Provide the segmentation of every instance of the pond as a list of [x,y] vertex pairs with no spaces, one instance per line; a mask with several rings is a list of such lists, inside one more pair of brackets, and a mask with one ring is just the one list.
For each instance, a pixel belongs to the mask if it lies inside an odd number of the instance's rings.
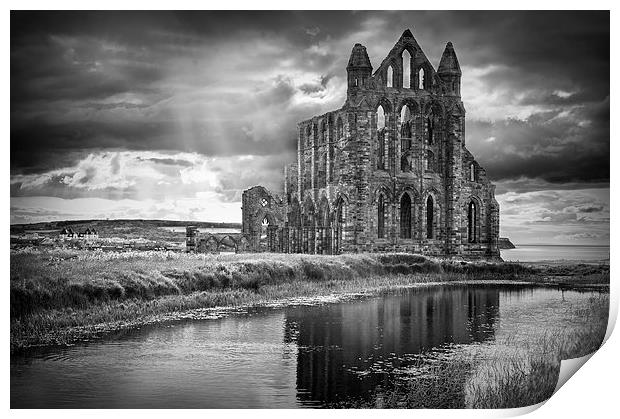
[[563,328],[562,305],[580,303],[593,294],[542,288],[489,285],[446,285],[410,288],[333,303],[275,308],[257,308],[216,320],[197,320],[148,327],[122,333],[112,338],[61,349],[51,349],[11,356],[11,408],[273,408],[318,407],[355,399],[369,398],[379,386],[387,386],[397,376],[405,374],[421,360],[430,362],[455,348],[470,345],[492,345],[502,334],[519,333],[543,321],[550,327]]

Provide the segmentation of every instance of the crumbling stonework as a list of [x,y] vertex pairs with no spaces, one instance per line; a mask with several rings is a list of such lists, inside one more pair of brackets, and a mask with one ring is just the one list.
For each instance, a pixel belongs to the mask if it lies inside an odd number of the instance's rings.
[[447,43],[437,70],[430,63],[410,31],[406,30],[374,73],[365,47],[359,44],[354,45],[347,67],[347,100],[341,109],[311,118],[298,124],[297,163],[285,167],[284,196],[274,194],[259,185],[243,192],[243,231],[254,250],[300,253],[336,254],[343,252],[382,251],[401,251],[445,256],[498,257],[499,206],[494,196],[495,187],[488,179],[484,170],[465,147],[465,110],[460,96],[461,71],[452,43]]

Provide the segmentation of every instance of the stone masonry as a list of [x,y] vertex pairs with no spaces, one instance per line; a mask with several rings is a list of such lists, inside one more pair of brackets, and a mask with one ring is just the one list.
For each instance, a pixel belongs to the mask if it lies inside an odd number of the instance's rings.
[[347,100],[340,109],[298,123],[297,162],[285,167],[284,194],[275,194],[258,185],[243,192],[243,232],[253,250],[292,253],[336,254],[346,252],[402,251],[441,256],[457,256],[467,258],[498,258],[499,206],[494,196],[495,188],[482,168],[465,146],[465,111],[461,97],[461,70],[452,43],[446,45],[437,70],[431,64],[410,31],[406,30],[374,73],[365,47],[359,43],[354,46],[347,67]]

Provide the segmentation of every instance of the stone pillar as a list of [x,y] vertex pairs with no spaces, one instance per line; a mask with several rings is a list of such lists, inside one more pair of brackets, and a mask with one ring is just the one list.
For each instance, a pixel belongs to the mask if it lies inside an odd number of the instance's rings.
[[302,202],[303,190],[304,173],[303,171],[304,167],[303,154],[302,150],[303,148],[303,142],[304,128],[298,125],[298,131],[297,154],[297,158],[298,162],[297,166],[298,176],[297,182],[298,186],[297,191],[297,196],[298,202]]
[[463,135],[462,130],[464,114],[462,116],[455,105],[451,109],[446,115],[447,120],[445,124],[446,132],[444,136],[446,162],[445,160],[446,175],[445,218],[446,235],[445,239],[446,243],[446,253],[450,255],[460,252],[461,242],[461,236],[462,214],[460,198],[460,192],[463,187],[462,158],[462,143]]
[[372,140],[376,141],[376,110],[366,109],[365,110],[356,112],[353,116],[353,130],[354,152],[351,157],[351,161],[347,164],[348,169],[352,171],[352,183],[356,191],[351,194],[348,210],[348,215],[352,229],[352,243],[356,248],[359,243],[365,243],[368,239],[369,215],[366,209],[371,200],[370,180],[370,173],[373,171],[371,158]]
[[326,143],[327,160],[326,169],[325,167],[326,173],[326,184],[329,185],[333,181],[332,177],[333,151],[332,140],[333,142],[333,118],[327,118],[325,123],[328,124],[326,132],[327,136],[325,143]]
[[[312,134],[311,143],[311,187],[313,190],[313,192],[316,191],[317,185],[317,175],[318,177],[317,168],[317,155],[318,141],[317,141],[319,133],[318,132],[318,124],[313,121],[312,124],[312,129],[311,136]],[[316,199],[314,192],[312,196]]]

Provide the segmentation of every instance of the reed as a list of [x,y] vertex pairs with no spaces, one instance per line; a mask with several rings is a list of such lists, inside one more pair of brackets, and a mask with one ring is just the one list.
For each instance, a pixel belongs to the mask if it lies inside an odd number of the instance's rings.
[[597,350],[602,343],[606,332],[609,309],[609,293],[590,298],[585,306],[571,306],[561,316],[567,320],[565,328],[553,329],[543,322],[515,334],[511,334],[491,344],[461,347],[441,362],[429,365],[422,361],[408,367],[412,371],[419,372],[414,377],[395,381],[391,386],[375,390],[371,396],[365,399],[346,400],[327,406],[334,408],[477,408],[494,409],[524,407],[542,402],[551,397],[558,381],[561,360],[584,356]]

